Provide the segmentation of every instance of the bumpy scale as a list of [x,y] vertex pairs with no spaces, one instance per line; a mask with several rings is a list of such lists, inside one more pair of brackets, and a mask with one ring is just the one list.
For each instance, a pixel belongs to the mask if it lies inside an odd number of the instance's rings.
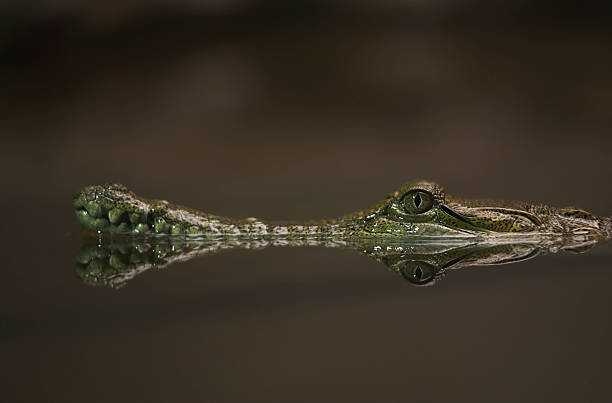
[[270,237],[277,236],[303,238],[314,237],[358,238],[371,237],[400,237],[417,236],[421,238],[460,237],[492,237],[558,235],[609,238],[612,232],[611,220],[606,217],[597,217],[578,208],[557,208],[520,202],[509,202],[478,200],[465,200],[446,195],[441,186],[431,182],[420,181],[405,184],[369,210],[357,212],[337,218],[297,224],[269,223],[255,218],[233,219],[206,213],[173,204],[163,200],[151,200],[137,196],[123,185],[113,184],[86,187],[72,200],[78,220],[86,229],[101,233],[145,235],[181,235],[199,237]]

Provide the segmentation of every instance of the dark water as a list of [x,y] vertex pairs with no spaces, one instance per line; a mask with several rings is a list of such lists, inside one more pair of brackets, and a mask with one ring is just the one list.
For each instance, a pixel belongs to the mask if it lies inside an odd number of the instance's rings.
[[489,268],[466,268],[449,273],[444,280],[431,287],[418,289],[370,258],[343,249],[275,247],[256,251],[237,251],[205,256],[161,270],[151,270],[133,279],[120,290],[86,285],[75,276],[75,259],[80,241],[77,236],[53,238],[21,256],[21,261],[5,266],[5,284],[11,284],[3,293],[3,356],[7,365],[3,378],[5,392],[28,401],[189,400],[195,396],[209,400],[337,401],[399,399],[409,393],[412,397],[436,400],[461,395],[493,396],[505,389],[503,400],[516,400],[527,394],[535,399],[583,400],[586,396],[595,397],[607,390],[607,364],[612,353],[608,320],[611,248],[605,244],[584,255],[553,254],[516,264]]
[[1,401],[89,402],[154,401],[441,401],[607,401],[612,354],[610,317],[612,273],[610,246],[601,245],[585,255],[555,254],[507,266],[456,270],[433,287],[414,288],[371,258],[346,250],[319,248],[272,248],[256,251],[241,250],[203,257],[139,276],[120,290],[85,285],[74,274],[81,235],[69,201],[82,186],[112,181],[124,183],[141,195],[162,198],[221,215],[276,220],[327,217],[369,207],[408,179],[425,178],[441,183],[450,194],[541,202],[557,206],[576,205],[600,215],[612,215],[611,164],[612,59],[608,9],[595,6],[574,13],[568,5],[553,13],[539,1],[499,10],[464,7],[413,8],[399,6],[329,9],[316,2],[303,2],[297,12],[272,3],[245,3],[230,9],[144,13],[135,5],[113,14],[101,2],[94,13],[65,11],[67,1],[56,7],[0,10],[8,33],[0,42],[0,152],[3,270],[0,298]]

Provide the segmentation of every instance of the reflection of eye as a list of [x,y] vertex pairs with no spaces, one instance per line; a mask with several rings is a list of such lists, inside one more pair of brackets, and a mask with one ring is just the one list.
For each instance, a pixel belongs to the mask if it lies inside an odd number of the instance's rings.
[[435,267],[427,263],[418,261],[409,261],[404,264],[400,269],[400,273],[405,279],[414,284],[423,284],[431,280],[434,276],[436,271]]
[[403,200],[403,204],[405,208],[409,213],[416,214],[420,214],[425,212],[431,209],[433,205],[434,201],[433,195],[427,192],[420,190],[414,190],[409,192],[404,196]]

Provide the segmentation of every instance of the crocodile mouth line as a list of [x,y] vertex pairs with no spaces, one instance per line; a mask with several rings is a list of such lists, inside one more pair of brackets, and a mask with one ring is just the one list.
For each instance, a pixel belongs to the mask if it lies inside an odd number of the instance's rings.
[[154,224],[151,219],[152,217],[145,212],[140,213],[135,211],[131,213],[117,209],[109,209],[102,207],[101,203],[93,202],[87,202],[86,205],[75,206],[74,210],[77,217],[83,226],[88,229],[94,231],[107,231],[117,234],[129,234],[148,233],[154,228]]
[[285,222],[279,223],[251,218],[240,219],[218,216],[159,200],[139,197],[122,185],[110,184],[86,187],[74,197],[72,204],[77,217],[84,228],[93,232],[128,235],[244,236],[277,235],[287,234],[293,236],[325,235],[337,237],[379,236],[438,238],[470,237],[498,239],[527,238],[542,236],[588,236],[593,235],[609,238],[612,231],[612,219],[605,217],[597,217],[578,209],[569,210],[525,203],[511,203],[462,200],[446,196],[439,186],[425,181],[414,184],[407,184],[370,209],[353,213],[337,218],[317,220],[300,223]]

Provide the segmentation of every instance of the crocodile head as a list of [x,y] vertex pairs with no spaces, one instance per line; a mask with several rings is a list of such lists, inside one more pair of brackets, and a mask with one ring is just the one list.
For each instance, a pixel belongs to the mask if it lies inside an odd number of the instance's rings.
[[[456,237],[533,235],[583,235],[592,237],[607,238],[612,230],[610,219],[595,216],[583,210],[575,208],[560,209],[541,205],[534,205],[522,202],[509,202],[478,200],[465,200],[446,195],[442,187],[432,182],[420,181],[404,185],[370,210],[351,214],[338,219],[276,227],[296,236],[358,236],[375,237],[382,236]],[[171,204],[166,201],[146,199],[135,195],[122,185],[110,184],[86,187],[74,198],[73,203],[77,217],[85,228],[93,231],[119,234],[240,235],[244,236],[274,234],[275,226],[255,219],[237,220],[214,215]]]
[[549,252],[585,253],[596,245],[597,240],[589,237],[578,236],[559,238],[547,241],[537,241],[533,240],[526,242],[509,240],[509,243],[499,242],[491,243],[486,241],[460,244],[437,243],[409,244],[381,251],[367,250],[363,252],[377,260],[415,286],[430,286],[443,279],[449,271],[475,266],[495,266],[521,262]]
[[426,237],[459,237],[484,235],[489,236],[507,236],[516,234],[537,235],[547,234],[556,235],[585,235],[605,238],[609,236],[611,228],[609,219],[595,216],[583,210],[575,208],[560,209],[541,205],[534,205],[522,202],[509,202],[485,200],[466,200],[446,195],[442,187],[432,182],[420,181],[405,184],[369,211],[346,217],[353,220],[359,217],[362,221],[361,230],[368,234],[415,235]]
[[443,241],[414,238],[385,239],[377,238],[356,238],[349,241],[325,239],[295,239],[287,234],[278,239],[258,239],[206,238],[194,240],[183,237],[85,237],[76,261],[75,275],[89,285],[100,285],[115,288],[121,287],[137,276],[151,269],[157,270],[204,256],[234,249],[260,249],[265,247],[284,246],[300,247],[315,246],[353,250],[376,260],[415,286],[430,286],[443,279],[449,271],[475,266],[496,266],[520,262],[548,252],[565,252],[580,253],[585,252],[597,244],[598,240],[581,236],[557,238],[503,239],[492,242],[488,239],[447,239]]

